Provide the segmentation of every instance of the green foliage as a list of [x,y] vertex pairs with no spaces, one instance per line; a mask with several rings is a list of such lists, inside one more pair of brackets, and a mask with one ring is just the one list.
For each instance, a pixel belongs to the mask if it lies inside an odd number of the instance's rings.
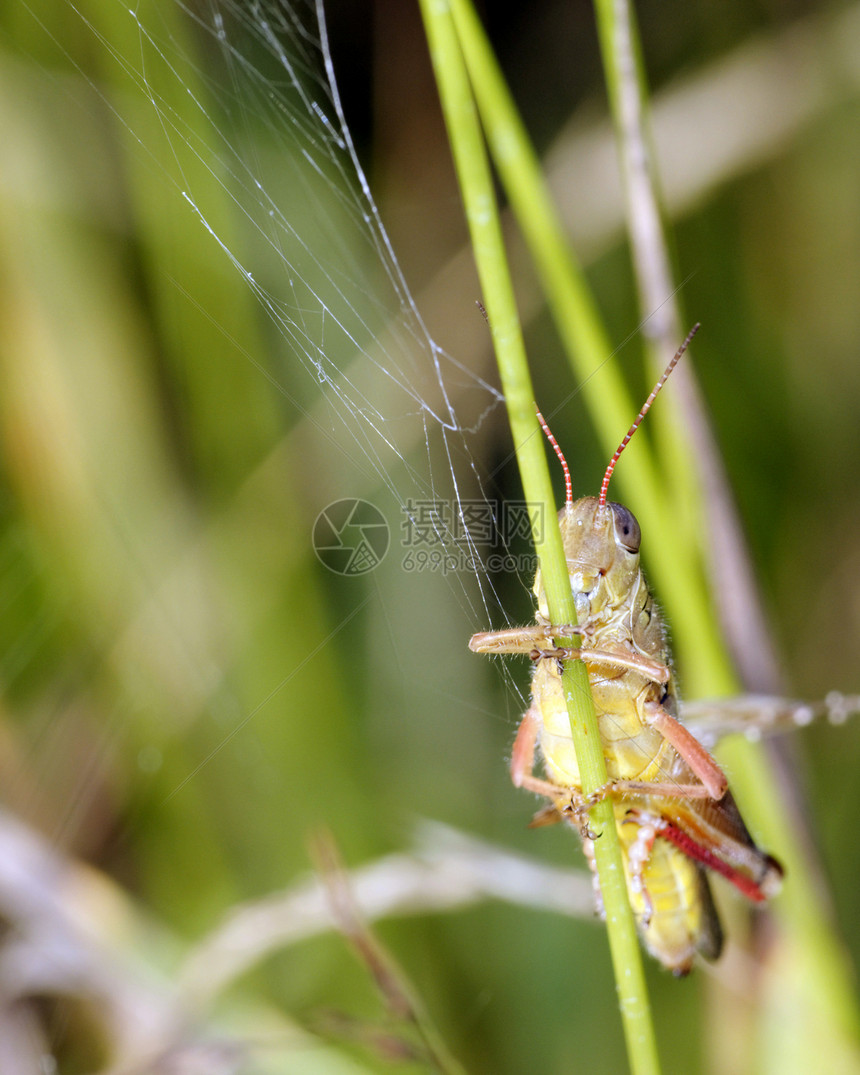
[[[271,894],[306,875],[308,835],[325,823],[352,867],[409,844],[415,816],[429,816],[534,856],[568,866],[574,843],[562,830],[525,831],[532,804],[510,788],[504,766],[522,699],[465,649],[469,633],[492,625],[468,589],[399,570],[399,551],[365,579],[335,578],[314,559],[310,536],[316,514],[337,497],[364,496],[386,508],[396,546],[401,519],[382,482],[354,459],[356,438],[333,433],[331,388],[321,390],[182,193],[206,190],[206,223],[272,293],[286,301],[282,253],[265,244],[244,212],[224,142],[248,144],[277,206],[317,229],[319,264],[331,266],[348,214],[332,176],[283,171],[283,131],[274,133],[242,76],[177,4],[118,4],[93,0],[82,22],[75,5],[7,6],[0,16],[0,540],[5,615],[0,622],[4,702],[0,734],[3,806],[130,896],[134,929],[97,886],[85,903],[135,969],[144,960],[170,983],[190,948],[241,901]],[[693,357],[738,501],[793,697],[855,690],[860,614],[856,472],[860,461],[858,265],[856,13],[834,9],[784,23],[744,4],[644,10],[642,53],[651,67],[656,123],[666,122],[664,178],[686,308],[704,325]],[[614,999],[602,927],[493,903],[379,926],[452,1051],[470,1071],[619,1072],[625,1062]],[[438,281],[416,298],[434,337],[489,380],[489,336],[474,307],[476,280],[440,272],[465,236],[429,82],[398,74],[395,58],[425,55],[417,13],[412,27],[389,19],[378,29],[376,145],[362,144],[396,249],[412,280]],[[591,26],[551,23],[550,7],[491,30],[516,99],[544,144],[569,118],[569,153],[547,161],[613,343],[626,339],[638,320],[617,214],[601,224],[588,198],[613,203],[611,178],[580,179],[598,158],[592,127],[606,112]],[[742,953],[681,984],[646,968],[666,1070],[808,1071],[808,1011],[797,1000],[809,966],[789,949],[759,943],[775,929],[767,913],[751,927],[727,894],[733,937],[749,937],[760,971]],[[302,1035],[283,1013],[314,1027],[321,1008],[349,1013],[367,1030],[383,1020],[379,999],[345,943],[330,937],[304,940],[239,979],[216,1011],[224,1026],[270,1046],[253,1070],[392,1070],[374,1050]],[[856,725],[798,735],[792,772],[803,789],[849,962],[859,955]],[[606,461],[578,392],[584,376],[548,360],[536,368],[536,393],[572,463],[577,492],[594,492]],[[67,1071],[88,1070],[105,1048],[75,1000],[60,993]],[[367,288],[367,335],[385,325],[378,252],[366,245],[335,266]],[[553,356],[560,345],[539,310],[529,270],[513,259],[530,354]],[[840,1013],[830,1004],[813,1018],[819,1068],[854,1071],[831,1030]],[[508,454],[509,433],[492,415],[469,444],[488,472]],[[383,468],[401,492],[428,452],[422,437],[406,461],[386,460]],[[327,274],[300,244],[286,253],[312,287],[323,287]],[[649,383],[630,343],[618,355],[639,400]],[[273,78],[281,70],[249,33],[246,54]],[[370,368],[356,384],[376,401],[391,387]],[[156,37],[166,62],[153,67],[140,26]],[[502,601],[528,615],[524,579]],[[673,536],[658,528],[643,540],[645,556]],[[352,355],[329,337],[334,365],[345,370]],[[515,477],[502,467],[498,492],[519,496]],[[827,923],[832,911],[824,897],[807,910]],[[183,136],[167,138],[165,115]]]

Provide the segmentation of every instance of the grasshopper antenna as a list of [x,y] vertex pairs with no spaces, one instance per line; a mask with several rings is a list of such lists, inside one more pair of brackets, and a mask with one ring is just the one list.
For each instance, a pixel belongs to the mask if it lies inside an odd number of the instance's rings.
[[693,338],[701,327],[698,321],[692,328],[670,362],[650,394],[635,420],[613,455],[605,473],[602,483],[599,496],[599,507],[605,507],[607,490],[612,474],[620,456],[629,442],[677,363],[684,354]]
[[555,438],[539,409],[536,413],[540,424],[549,442],[553,448],[562,466],[565,481],[566,499],[566,505],[569,506],[573,503],[572,492],[572,485],[570,473],[566,460]]

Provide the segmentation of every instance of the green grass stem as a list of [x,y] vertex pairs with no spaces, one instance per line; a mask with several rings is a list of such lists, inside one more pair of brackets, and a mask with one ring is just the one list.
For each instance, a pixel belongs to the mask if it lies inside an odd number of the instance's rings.
[[[799,1023],[814,1040],[802,1042],[804,1030],[795,1028],[796,1048],[784,1058],[793,1070],[800,1070],[799,1057],[816,1055],[815,1039],[829,1042],[841,1053],[857,1049],[859,1021],[854,981],[842,946],[832,930],[796,833],[789,822],[789,811],[761,747],[738,739],[724,745],[720,754],[732,775],[732,786],[761,841],[779,853],[789,879],[781,899],[773,906],[804,973],[794,976],[791,988],[812,1017]],[[669,242],[660,208],[659,179],[650,136],[648,87],[633,6],[626,0],[595,0],[598,32],[621,162],[632,256],[644,318],[660,306],[663,325],[679,325],[679,311],[672,276]],[[663,413],[661,469],[677,503],[694,505],[693,528],[704,533],[705,517],[696,483],[695,450],[690,414],[687,421],[676,412],[667,424]],[[713,631],[696,639],[704,666],[712,671],[701,679],[694,668],[688,671],[688,685],[694,695],[740,691],[738,677],[728,668],[726,645]],[[696,555],[704,562],[706,542],[693,542]],[[788,992],[785,982],[773,982],[777,989]],[[692,421],[706,422],[705,415],[693,416]],[[756,594],[747,594],[746,601],[756,602]],[[676,621],[678,636],[684,625]]]
[[[615,360],[594,299],[582,269],[565,238],[563,225],[547,188],[539,161],[470,0],[451,0],[458,32],[492,157],[535,264],[556,325],[608,461],[641,405],[631,397]],[[666,535],[666,539],[646,544],[644,551],[658,594],[672,611],[682,665],[707,685],[706,693],[716,694],[724,691],[731,673],[727,662],[703,661],[700,639],[711,638],[707,653],[720,653],[720,644],[700,562],[692,545],[670,541],[675,528],[663,481],[644,432],[640,429],[635,447],[625,457],[613,478],[613,488],[621,489],[621,499],[635,511],[644,533]]]
[[[526,500],[532,505],[542,505],[548,524],[542,533],[536,528],[534,538],[553,622],[572,623],[576,619],[562,543],[554,518],[552,487],[543,443],[535,413],[534,395],[507,262],[491,174],[469,80],[449,4],[433,0],[421,0],[423,16],[490,325]],[[592,822],[601,836],[594,844],[631,1070],[638,1075],[659,1072],[655,1038],[635,925],[628,901],[624,873],[611,802],[605,801],[592,810]],[[581,662],[566,662],[563,679],[575,749],[586,794],[606,781],[606,770],[586,672]]]
[[[552,312],[601,441],[610,454],[636,409],[614,361],[597,308],[577,259],[565,241],[563,229],[543,179],[540,165],[470,0],[450,0],[458,37],[493,160],[536,266]],[[676,409],[657,416],[659,460],[643,438],[614,479],[642,523],[644,533],[660,536],[645,549],[656,590],[669,611],[675,641],[688,686],[696,696],[717,696],[739,690],[709,595],[703,542],[693,539],[702,525],[691,459],[695,453]],[[737,743],[730,746],[732,780],[764,843],[780,850],[793,878],[780,911],[792,936],[808,948],[804,963],[829,1016],[835,1038],[851,1038],[857,1023],[851,976],[837,942],[815,911],[816,902],[801,854],[796,850],[763,758],[749,744]],[[632,12],[607,0],[596,4],[608,88],[623,160],[632,140],[649,149],[647,88]],[[672,292],[671,261],[660,214],[656,180],[648,163],[637,194],[626,176],[631,240],[644,318],[655,310],[654,282],[662,279],[661,302]],[[643,237],[635,207],[644,197],[650,208],[650,240]],[[676,300],[670,298],[660,318],[664,327],[681,323]],[[657,344],[648,344],[654,364],[663,361]],[[492,323],[497,319],[481,272]],[[520,431],[511,419],[517,444],[530,425]],[[620,32],[627,19],[626,47],[622,49]],[[631,125],[630,106],[637,115]]]

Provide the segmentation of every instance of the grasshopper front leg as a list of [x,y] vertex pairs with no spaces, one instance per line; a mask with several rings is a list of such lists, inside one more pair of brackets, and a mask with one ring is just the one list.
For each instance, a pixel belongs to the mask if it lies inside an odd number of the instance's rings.
[[528,654],[533,660],[548,659],[566,660],[575,659],[599,666],[628,669],[634,671],[659,684],[668,683],[672,671],[665,665],[628,651],[618,650],[595,650],[573,646],[557,646],[555,640],[585,635],[591,632],[574,625],[545,625],[541,624],[489,632],[483,632],[473,635],[468,646],[473,652],[497,654]]
[[[648,702],[645,706],[646,723],[656,729],[672,746],[689,766],[701,784],[650,783],[617,781],[606,785],[603,796],[613,793],[646,793],[665,797],[722,799],[728,788],[727,778],[714,758],[687,728],[657,702]],[[578,659],[599,667],[623,668],[635,671],[659,685],[667,684],[671,674],[669,667],[635,653],[558,647],[553,650],[538,652],[539,658]]]
[[524,788],[551,800],[555,800],[565,794],[565,789],[534,775],[535,748],[541,724],[540,709],[533,703],[523,717],[518,729],[513,747],[510,765],[511,780],[515,787]]
[[587,825],[587,814],[592,804],[576,788],[560,786],[534,775],[535,749],[541,722],[539,709],[533,704],[524,715],[517,732],[513,747],[510,765],[510,775],[514,786],[524,788],[551,801],[551,805],[540,811],[531,822],[532,827],[555,823],[572,814],[576,817],[583,836],[592,839],[596,838]]
[[516,787],[521,787],[550,800],[552,804],[537,813],[531,823],[531,827],[539,827],[573,817],[584,839],[591,840],[598,838],[588,825],[588,812],[594,804],[575,788],[557,785],[534,775],[535,748],[541,723],[539,708],[533,704],[524,715],[517,732],[511,756],[510,771],[512,782]]
[[586,797],[589,807],[609,796],[616,795],[649,795],[664,798],[687,798],[721,800],[725,795],[728,788],[727,778],[718,763],[684,725],[657,703],[650,702],[645,704],[646,722],[653,727],[666,739],[689,766],[701,783],[688,783],[623,780],[610,781]]
[[[701,783],[683,784],[669,782],[611,781],[572,806],[577,813],[587,810],[608,795],[643,794],[672,798],[723,799],[728,786],[727,778],[714,758],[686,727],[658,703],[650,702],[645,705],[646,721],[664,737],[684,760]],[[582,660],[593,666],[635,671],[658,685],[669,682],[671,671],[667,666],[636,653],[618,650],[594,650],[572,646],[556,646],[554,640],[583,634],[583,630],[575,625],[539,625],[475,634],[469,642],[473,652],[492,653],[528,653],[533,659]],[[540,710],[533,705],[523,718],[515,741],[511,764],[512,783],[555,801],[559,798],[558,786],[533,775],[534,753],[540,722]]]
[[470,650],[477,653],[502,654],[529,654],[536,649],[554,648],[555,644],[554,639],[565,639],[578,637],[586,633],[583,629],[576,625],[567,625],[555,626],[539,624],[478,633],[472,636],[469,643]]
[[722,799],[728,788],[727,778],[716,761],[684,725],[657,703],[646,703],[645,707],[647,722],[657,729],[687,763],[696,775],[701,780],[708,797],[717,800]]
[[[688,729],[659,704],[646,703],[646,719],[674,748],[702,783],[689,784],[619,781],[609,782],[582,801],[586,809],[611,794],[649,794],[665,797],[722,799],[728,787],[727,778],[716,761]],[[630,652],[553,646],[550,650],[539,646],[558,638],[581,634],[582,630],[574,625],[535,625],[501,631],[475,634],[470,641],[470,648],[475,652],[506,653],[528,653],[535,659],[578,659],[599,667],[622,668],[635,671],[659,685],[667,683],[672,673],[667,666]],[[516,784],[553,800],[559,792],[555,785],[533,776],[534,749],[540,723],[540,711],[533,705],[525,715],[518,732],[511,764],[512,781]]]

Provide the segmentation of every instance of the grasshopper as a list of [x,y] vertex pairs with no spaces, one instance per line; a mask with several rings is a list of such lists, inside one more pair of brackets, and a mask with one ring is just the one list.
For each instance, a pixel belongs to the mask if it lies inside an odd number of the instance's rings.
[[[708,870],[725,876],[746,898],[760,903],[778,891],[783,871],[777,861],[754,844],[717,762],[679,719],[679,705],[664,624],[640,567],[640,525],[627,507],[606,500],[609,481],[621,454],[697,330],[697,324],[680,347],[613,456],[603,478],[599,496],[573,500],[569,468],[542,416],[540,420],[565,473],[566,501],[558,516],[579,625],[552,625],[539,569],[533,586],[538,608],[534,626],[474,634],[469,647],[477,653],[529,654],[535,663],[529,708],[519,726],[511,759],[512,782],[547,799],[550,805],[536,816],[535,825],[565,818],[578,827],[593,870],[593,835],[588,826],[588,810],[606,796],[613,802],[631,904],[645,949],[676,975],[688,974],[697,953],[711,960],[719,956],[724,938],[709,887]],[[608,773],[608,783],[587,797],[583,793],[561,682],[562,662],[573,658],[586,662]],[[534,774],[534,755],[539,747],[546,777]]]

